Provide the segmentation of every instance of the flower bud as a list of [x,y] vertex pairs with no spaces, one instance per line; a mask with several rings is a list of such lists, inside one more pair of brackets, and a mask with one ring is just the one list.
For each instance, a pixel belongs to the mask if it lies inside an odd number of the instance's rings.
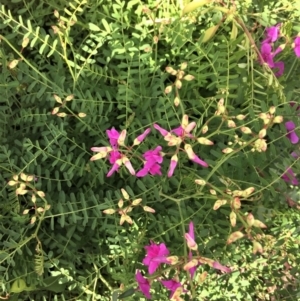
[[267,226],[265,224],[258,220],[254,220],[253,225],[254,227],[261,228],[267,228]]
[[126,130],[122,130],[122,132],[121,132],[119,137],[117,141],[117,142],[119,146],[123,146],[126,144],[124,144],[126,137],[127,132]]
[[248,225],[251,227],[253,226],[254,222],[254,217],[252,213],[248,213],[246,220]]
[[201,144],[206,145],[213,145],[214,143],[214,142],[204,137],[201,137],[196,140]]
[[110,215],[115,213],[116,211],[113,209],[107,209],[102,211],[104,212],[102,213]]
[[233,211],[231,211],[230,216],[230,220],[232,227],[235,227],[236,225],[236,213]]
[[174,100],[174,104],[176,107],[179,106],[180,102],[180,99],[177,95]]
[[178,263],[179,259],[177,256],[170,256],[166,258],[172,266],[173,265],[174,265]]
[[250,128],[248,127],[243,127],[245,126],[241,127],[241,131],[245,134],[251,134],[252,132]]
[[196,267],[199,263],[197,259],[192,259],[192,260],[188,262],[188,263],[184,265],[183,269],[186,271],[190,270],[191,268]]
[[143,206],[143,210],[146,212],[155,213],[155,210],[152,208],[148,206]]
[[273,123],[282,123],[283,121],[283,117],[281,116],[277,116],[273,119]]
[[176,80],[175,83],[175,85],[177,89],[181,89],[182,86],[182,82],[180,80]]
[[230,244],[242,238],[243,236],[244,238],[244,234],[242,232],[238,231],[234,232],[229,236],[229,238],[227,240],[226,244]]
[[197,179],[196,178],[195,183],[202,186],[206,185],[206,181],[202,179]]
[[245,115],[239,114],[241,115],[237,115],[236,118],[236,119],[241,120],[243,120],[247,117]]
[[202,134],[205,134],[208,130],[208,126],[206,125],[204,125],[202,129]]
[[259,135],[259,138],[262,138],[266,136],[267,132],[265,128],[262,128],[264,129],[260,130],[258,137]]
[[230,128],[235,128],[236,126],[235,122],[232,120],[228,120],[227,122],[227,126]]
[[222,150],[223,153],[228,154],[234,151],[232,148],[226,148]]
[[132,201],[132,205],[135,206],[139,205],[142,201],[142,198],[137,198],[139,199],[136,199]]
[[187,81],[192,81],[195,77],[192,75],[189,74],[183,77],[183,79]]
[[166,93],[164,94],[169,94],[172,90],[172,85],[170,85],[166,87],[164,92]]
[[253,241],[253,254],[256,254],[257,252],[262,254],[263,253],[263,249],[261,244],[259,242],[255,241]]
[[125,189],[121,188],[121,192],[125,200],[129,200],[129,196]]
[[220,199],[216,201],[213,207],[213,210],[217,210],[218,209],[223,205],[227,204],[227,200],[223,199]]
[[273,115],[276,111],[276,107],[275,106],[271,106],[269,109],[269,113]]

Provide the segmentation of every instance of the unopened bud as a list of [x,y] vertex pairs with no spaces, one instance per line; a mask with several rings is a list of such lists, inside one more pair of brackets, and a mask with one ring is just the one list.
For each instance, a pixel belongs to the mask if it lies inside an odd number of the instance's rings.
[[164,92],[166,93],[164,94],[169,94],[172,90],[172,85],[170,85],[166,87]]
[[139,198],[134,200],[133,199],[132,204],[134,206],[136,206],[142,202],[142,198]]
[[261,228],[267,228],[267,226],[265,224],[258,220],[254,220],[253,225],[254,227]]
[[261,244],[259,242],[255,241],[253,241],[253,254],[256,254],[257,252],[262,254],[263,253],[263,249]]
[[125,200],[129,200],[129,196],[125,189],[121,188],[121,192]]
[[57,113],[57,116],[60,117],[66,117],[67,115],[67,114],[63,112],[61,113]]
[[226,148],[222,150],[223,153],[228,154],[234,151],[232,148]]
[[230,128],[235,128],[236,126],[235,122],[232,120],[228,120],[227,122],[227,126]]
[[252,213],[248,213],[246,220],[248,225],[251,227],[253,226],[254,222],[255,218],[254,220],[254,217]]
[[119,146],[124,146],[125,144],[124,145],[125,141],[127,132],[126,130],[122,130],[119,137],[117,141]]
[[219,199],[221,200],[217,200],[214,205],[213,208],[213,210],[217,210],[218,209],[223,205],[227,204],[227,200],[223,199]]
[[197,259],[192,259],[192,260],[188,262],[188,263],[184,265],[183,269],[186,271],[190,270],[191,268],[196,267],[199,263]]
[[208,130],[208,126],[206,125],[204,125],[202,129],[202,134],[205,134]]
[[180,80],[176,80],[175,83],[175,85],[177,89],[181,89],[182,86],[182,82]]
[[189,74],[183,77],[183,79],[187,81],[192,81],[195,77],[193,75],[189,75]]
[[169,262],[172,266],[173,265],[177,264],[179,260],[177,256],[170,256],[166,258]]
[[233,210],[230,214],[230,220],[232,227],[235,227],[236,225],[236,214]]
[[179,106],[180,102],[180,99],[177,95],[174,100],[174,104],[176,107]]
[[187,67],[187,62],[183,62],[180,66],[180,68],[181,70],[185,70]]
[[116,211],[113,209],[107,209],[102,211],[104,212],[102,213],[110,215],[115,213]]
[[234,197],[233,202],[232,200],[232,205],[234,209],[240,209],[241,205],[241,202],[239,197]]
[[276,111],[276,107],[275,106],[271,106],[269,110],[269,113],[273,115]]
[[201,137],[196,140],[201,144],[206,145],[213,145],[214,143],[214,142],[204,137]]
[[121,208],[123,207],[124,203],[123,199],[120,199],[118,203],[118,207]]
[[148,206],[143,206],[144,211],[146,212],[155,213],[155,210],[152,208]]
[[251,134],[252,132],[250,128],[248,127],[241,127],[241,131],[245,134]]
[[230,244],[242,238],[243,236],[244,238],[244,234],[242,232],[238,231],[234,232],[229,236],[229,238],[227,239],[227,243],[225,244]]
[[239,114],[241,115],[237,115],[236,118],[236,119],[241,120],[243,120],[247,117],[245,115]]
[[273,119],[273,123],[282,123],[283,121],[283,117],[281,116],[277,116]]
[[262,138],[266,136],[267,132],[265,128],[262,128],[264,129],[260,130],[258,137],[259,135],[259,138]]
[[197,179],[196,178],[195,183],[202,186],[206,185],[206,181],[202,179]]

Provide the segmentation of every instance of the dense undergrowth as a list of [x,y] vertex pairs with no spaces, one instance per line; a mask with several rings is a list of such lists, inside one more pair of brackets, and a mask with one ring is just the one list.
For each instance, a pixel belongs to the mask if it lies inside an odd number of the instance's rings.
[[[299,200],[297,175],[300,171],[298,135],[299,130],[298,103],[299,92],[298,41],[300,6],[299,1],[178,1],[120,1],[92,0],[56,1],[2,0],[0,8],[0,139],[0,197],[0,267],[1,299],[22,300],[145,300],[150,285],[153,300],[261,300],[299,300]],[[159,255],[160,267],[149,274],[149,249],[158,247],[170,250]],[[175,288],[163,282],[171,280],[177,283]],[[191,273],[190,264],[197,267],[195,274]]]

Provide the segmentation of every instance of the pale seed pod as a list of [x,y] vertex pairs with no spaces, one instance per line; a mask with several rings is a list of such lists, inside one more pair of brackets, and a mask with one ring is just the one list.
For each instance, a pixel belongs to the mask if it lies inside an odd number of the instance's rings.
[[229,236],[229,238],[227,239],[227,243],[225,244],[230,244],[242,238],[243,236],[244,238],[244,234],[242,232],[238,231],[234,232]]

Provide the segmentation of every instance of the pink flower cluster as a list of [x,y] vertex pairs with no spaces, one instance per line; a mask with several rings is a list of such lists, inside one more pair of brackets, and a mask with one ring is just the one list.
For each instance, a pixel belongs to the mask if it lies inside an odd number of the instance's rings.
[[[120,133],[114,128],[106,131],[111,146],[103,147],[92,147],[91,150],[98,153],[96,155],[92,156],[90,160],[93,161],[107,157],[112,166],[106,177],[110,177],[115,172],[119,170],[120,166],[124,164],[131,174],[139,177],[143,177],[149,174],[152,175],[162,175],[161,166],[164,154],[161,146],[157,146],[155,149],[146,151],[142,156],[143,158],[144,165],[142,169],[136,173],[128,157],[122,151],[121,147],[127,148],[127,154],[131,149],[132,147],[140,144],[150,132],[150,128],[148,128],[139,136],[134,141],[133,146],[129,148],[125,146],[125,141],[127,132],[124,130]],[[184,115],[180,126],[174,129],[169,132],[158,125],[154,123],[154,128],[159,131],[164,138],[165,141],[168,141],[168,146],[176,146],[175,152],[171,158],[170,165],[168,172],[168,177],[172,176],[177,165],[178,161],[178,152],[181,151],[185,152],[190,160],[204,167],[208,167],[208,164],[197,156],[193,151],[192,146],[186,142],[186,138],[193,139],[197,139],[190,133],[197,124],[194,122],[188,123],[188,115]],[[185,143],[184,150],[180,147],[182,143]]]
[[[271,69],[276,68],[277,70],[276,74],[274,75],[278,77],[282,75],[284,71],[284,62],[282,61],[274,62],[274,60],[275,56],[281,52],[285,47],[287,43],[283,44],[276,48],[276,50],[273,50],[274,43],[279,39],[281,35],[280,30],[281,24],[277,24],[276,26],[272,26],[266,29],[265,34],[266,32],[266,36],[265,38],[262,42],[260,50],[263,61],[262,60],[260,64],[267,63]],[[297,36],[294,41],[292,45],[294,52],[297,57],[300,57],[300,36]]]
[[[299,142],[299,138],[296,132],[295,133],[296,126],[294,122],[292,121],[288,121],[286,122],[285,123],[285,127],[287,131],[287,137],[293,145],[294,144],[298,144]],[[293,185],[299,185],[299,182],[294,172],[291,167],[287,167],[286,171],[282,176],[281,178],[288,183],[292,184]],[[295,158],[297,159],[299,157],[294,151],[291,155]],[[290,105],[293,106],[296,104],[295,102],[290,102]],[[300,107],[297,103],[297,106],[296,110],[298,111],[300,108]]]
[[[182,262],[175,256],[169,256],[170,252],[164,243],[156,244],[151,240],[150,245],[144,247],[147,253],[146,256],[143,260],[143,264],[148,267],[148,271],[149,275],[153,275],[157,270],[161,264],[167,264],[171,265],[175,267],[178,272],[178,267],[183,264],[183,268],[185,271],[189,271],[191,279],[193,279],[197,267],[203,263],[208,263],[214,268],[227,273],[231,272],[230,268],[223,266],[218,262],[208,259],[204,260],[204,258],[198,260],[193,258],[192,251],[196,251],[198,255],[198,247],[195,241],[194,226],[193,222],[190,222],[189,227],[189,232],[185,233],[185,237],[187,245],[189,249],[189,261],[186,265],[184,259]],[[183,287],[177,277],[167,280],[157,276],[156,279],[166,288],[171,291],[170,298],[172,300],[179,300],[179,294],[183,292],[187,292]],[[138,284],[138,289],[149,299],[151,299],[150,289],[151,287],[151,281],[143,276],[138,269],[136,275],[136,280]]]
[[263,41],[260,49],[263,60],[264,61],[260,63],[266,63],[268,64],[270,68],[276,68],[279,70],[274,75],[278,77],[282,75],[284,71],[284,62],[282,61],[274,62],[274,57],[283,50],[282,46],[277,47],[277,48],[274,52],[273,49],[273,43],[276,42],[280,35],[280,24],[275,25],[277,26],[273,26],[269,28],[266,28],[266,37]]

